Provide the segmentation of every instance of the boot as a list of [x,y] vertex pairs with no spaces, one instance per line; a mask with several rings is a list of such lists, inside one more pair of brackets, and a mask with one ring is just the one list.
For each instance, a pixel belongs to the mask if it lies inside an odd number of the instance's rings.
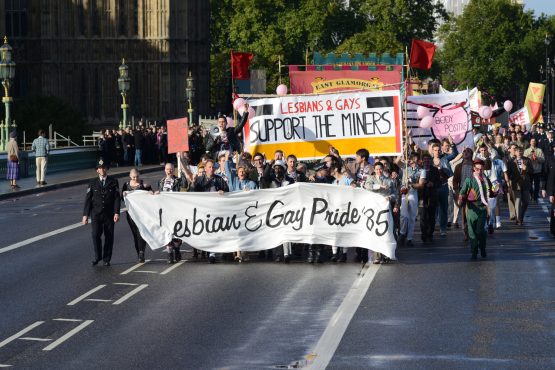
[[315,261],[320,264],[323,263],[322,257],[321,255],[322,249],[319,245],[317,248],[316,246],[315,257]]
[[194,259],[198,259],[198,250],[195,248],[193,248],[193,257]]
[[338,254],[336,253],[337,254],[333,254],[331,258],[331,261],[335,263],[338,261]]
[[175,262],[173,248],[169,248],[168,251],[168,264],[173,264]]
[[339,261],[340,262],[345,263],[347,260],[347,253],[342,253],[340,258]]
[[145,261],[144,251],[140,251],[138,255],[139,261],[140,263],[144,263]]
[[174,254],[175,258],[176,263],[177,262],[181,261],[182,257],[181,254],[180,247],[173,247]]
[[314,264],[314,246],[310,245],[308,248],[308,257],[307,262],[312,264],[313,262]]

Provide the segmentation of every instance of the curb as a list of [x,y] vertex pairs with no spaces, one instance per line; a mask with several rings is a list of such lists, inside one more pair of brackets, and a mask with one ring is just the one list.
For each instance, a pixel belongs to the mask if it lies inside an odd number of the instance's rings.
[[[91,178],[87,178],[67,181],[46,186],[33,188],[16,191],[10,193],[6,193],[0,194],[0,201],[34,194],[46,192],[50,191],[88,183],[94,176],[89,177]],[[160,171],[164,168],[160,165],[159,167],[145,168],[140,168],[141,174],[150,173]],[[112,177],[119,178],[128,176],[129,172],[125,171],[126,172],[112,173],[111,175]]]

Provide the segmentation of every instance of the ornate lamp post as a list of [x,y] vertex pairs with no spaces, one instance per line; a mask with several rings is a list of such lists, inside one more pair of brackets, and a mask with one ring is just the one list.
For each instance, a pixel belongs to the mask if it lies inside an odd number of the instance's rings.
[[16,65],[12,58],[13,49],[8,43],[7,37],[4,37],[4,43],[0,48],[0,79],[2,80],[2,84],[4,88],[4,94],[2,101],[5,106],[5,123],[3,122],[0,126],[1,128],[0,133],[0,150],[4,151],[8,142],[10,129],[12,127],[10,106],[13,99],[9,95],[9,91],[12,81],[15,76],[15,69]]
[[126,99],[128,93],[130,89],[130,80],[128,71],[128,67],[125,63],[125,59],[122,59],[122,63],[119,67],[118,87],[123,100],[121,106],[123,113],[123,119],[119,126],[121,130],[126,127],[128,122],[127,119],[127,115],[128,105]]
[[192,100],[194,99],[195,95],[194,78],[189,70],[189,74],[186,80],[186,95],[188,102],[188,104],[189,125],[193,125],[193,115]]

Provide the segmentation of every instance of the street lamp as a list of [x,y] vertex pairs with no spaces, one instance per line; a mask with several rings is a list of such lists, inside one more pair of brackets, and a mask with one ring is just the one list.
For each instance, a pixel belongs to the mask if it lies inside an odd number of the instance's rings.
[[193,114],[192,101],[195,96],[194,78],[189,70],[189,74],[186,80],[186,95],[188,102],[188,104],[189,125],[193,125]]
[[125,63],[125,59],[122,59],[122,63],[119,67],[119,73],[118,84],[119,90],[123,100],[121,106],[123,113],[123,119],[119,126],[121,130],[127,126],[127,111],[129,106],[126,101],[127,94],[130,89],[130,81],[128,67]]
[[2,80],[2,84],[4,88],[4,94],[2,101],[5,105],[5,123],[0,124],[0,150],[5,151],[7,143],[9,139],[9,134],[11,126],[11,118],[10,105],[13,100],[9,95],[9,90],[11,86],[11,83],[15,76],[15,63],[12,59],[12,55],[13,49],[8,43],[7,37],[4,37],[4,43],[0,48],[0,79]]
[[547,111],[547,115],[546,124],[547,124],[551,121],[550,118],[550,104],[549,85],[549,81],[550,61],[548,55],[548,47],[550,43],[550,38],[549,40],[547,33],[544,40],[545,48],[546,66],[545,70],[546,76],[546,95],[547,107],[546,105]]

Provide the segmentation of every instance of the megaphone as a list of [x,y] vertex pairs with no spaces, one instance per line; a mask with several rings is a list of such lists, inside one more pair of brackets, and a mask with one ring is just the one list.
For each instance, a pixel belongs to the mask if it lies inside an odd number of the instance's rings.
[[219,136],[220,132],[218,125],[212,125],[211,127],[210,125],[209,134],[211,135],[213,139],[215,139]]

